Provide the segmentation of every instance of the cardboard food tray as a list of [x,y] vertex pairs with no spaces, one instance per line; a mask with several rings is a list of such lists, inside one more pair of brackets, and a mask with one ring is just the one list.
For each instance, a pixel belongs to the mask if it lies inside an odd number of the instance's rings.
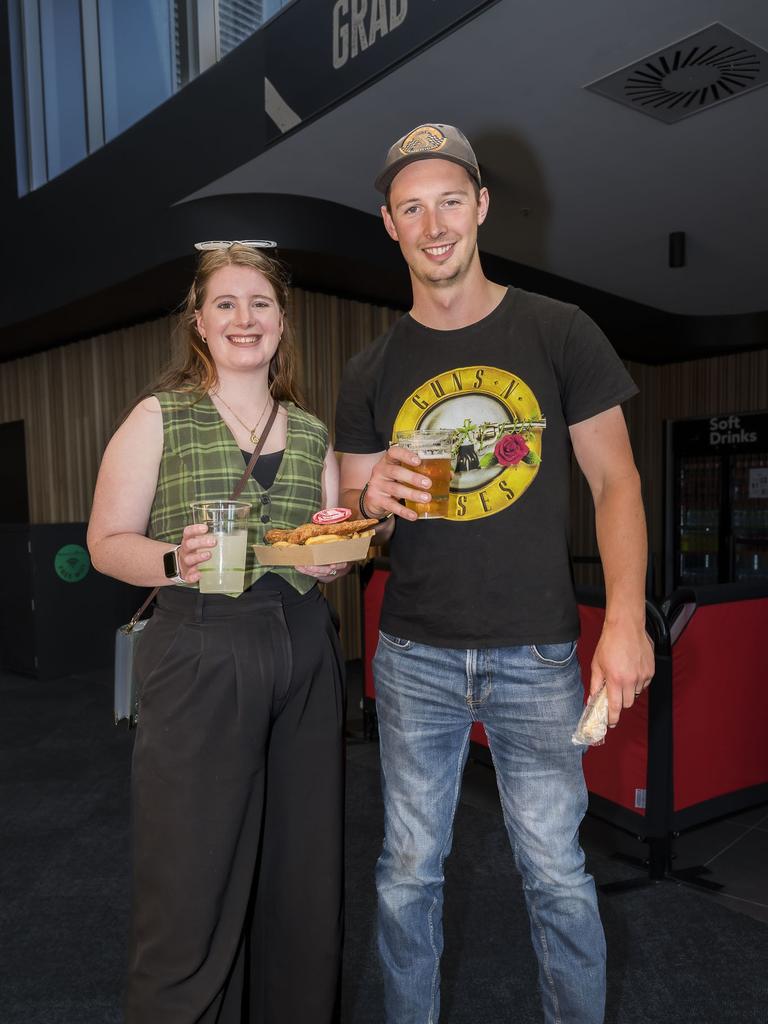
[[322,565],[341,562],[357,561],[365,558],[371,542],[371,536],[352,539],[344,539],[330,543],[284,547],[276,547],[269,545],[252,545],[257,561],[262,565]]

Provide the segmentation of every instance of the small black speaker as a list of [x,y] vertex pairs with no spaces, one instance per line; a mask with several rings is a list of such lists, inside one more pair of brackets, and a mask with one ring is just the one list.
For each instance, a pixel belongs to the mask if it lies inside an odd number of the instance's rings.
[[669,268],[676,268],[684,267],[686,264],[686,232],[678,231],[669,234]]

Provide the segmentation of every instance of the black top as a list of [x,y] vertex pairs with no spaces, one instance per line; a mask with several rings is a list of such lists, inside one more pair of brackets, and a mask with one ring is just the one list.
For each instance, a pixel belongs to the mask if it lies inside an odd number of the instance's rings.
[[[274,482],[284,453],[284,449],[273,453],[261,454],[254,465],[251,475],[264,490],[269,489]],[[249,589],[272,590],[295,595],[295,591],[286,580],[274,572],[267,572],[254,583]],[[241,450],[246,466],[250,460],[252,453]]]
[[[269,489],[273,484],[280,466],[284,453],[284,449],[273,453],[265,454],[261,454],[254,465],[251,475],[264,490]],[[240,449],[247,467],[253,453]]]
[[446,427],[454,430],[453,471],[447,518],[413,522],[398,519],[390,545],[391,574],[382,609],[382,630],[398,637],[442,647],[471,648],[566,642],[578,636],[578,616],[570,572],[570,426],[611,408],[635,394],[638,390],[600,329],[579,308],[510,287],[499,305],[479,322],[457,330],[437,331],[421,325],[408,314],[346,365],[337,407],[335,447],[339,452],[369,454],[384,451],[398,430]]

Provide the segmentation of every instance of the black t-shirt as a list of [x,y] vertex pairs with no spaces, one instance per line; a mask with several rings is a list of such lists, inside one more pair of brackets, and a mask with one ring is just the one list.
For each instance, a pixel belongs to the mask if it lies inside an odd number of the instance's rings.
[[422,326],[408,314],[346,365],[337,406],[335,448],[343,453],[368,454],[385,450],[399,429],[450,427],[454,430],[454,471],[447,519],[410,522],[398,518],[390,546],[392,574],[385,593],[381,624],[386,633],[440,647],[472,648],[565,642],[578,636],[578,617],[571,577],[569,543],[570,426],[628,400],[638,390],[600,329],[579,308],[510,287],[499,305],[479,322],[457,330],[439,331]]

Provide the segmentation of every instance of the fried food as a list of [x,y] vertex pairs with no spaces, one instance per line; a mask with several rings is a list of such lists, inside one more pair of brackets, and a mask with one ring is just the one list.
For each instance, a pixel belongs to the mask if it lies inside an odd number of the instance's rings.
[[290,543],[288,539],[292,534],[293,530],[279,529],[273,529],[268,531],[267,531],[264,538],[265,542],[277,546],[284,546]]
[[283,530],[275,529],[267,531],[265,535],[265,540],[269,545],[283,542],[299,545],[309,543],[327,543],[333,541],[352,538],[376,526],[379,521],[375,519],[358,519],[332,524],[320,524],[308,523],[291,530]]

